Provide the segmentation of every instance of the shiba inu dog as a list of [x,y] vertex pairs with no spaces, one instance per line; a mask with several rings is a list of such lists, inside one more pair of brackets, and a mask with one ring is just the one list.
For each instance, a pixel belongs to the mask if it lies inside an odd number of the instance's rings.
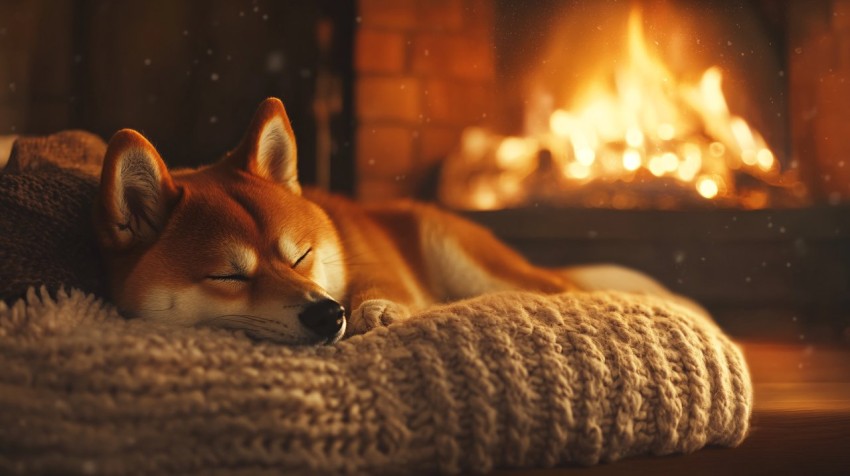
[[534,266],[483,228],[432,206],[407,201],[365,206],[299,185],[296,167],[296,141],[282,102],[271,97],[260,105],[242,142],[219,162],[198,169],[169,171],[154,147],[139,133],[127,129],[117,132],[110,141],[103,165],[99,195],[95,207],[95,225],[108,273],[113,301],[128,316],[188,326],[201,325],[240,329],[254,337],[290,344],[334,343],[348,333],[360,332],[377,322],[391,322],[434,303],[455,300],[498,290],[517,289],[548,293],[607,286],[612,278],[658,286],[643,275],[582,269],[561,273]]

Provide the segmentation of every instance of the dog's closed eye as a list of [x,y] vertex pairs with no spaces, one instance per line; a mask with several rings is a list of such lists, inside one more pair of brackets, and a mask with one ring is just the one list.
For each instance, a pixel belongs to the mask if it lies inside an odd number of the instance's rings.
[[293,263],[292,268],[296,268],[312,251],[312,247],[309,247],[306,252]]
[[225,275],[210,275],[206,276],[206,279],[216,281],[228,281],[245,282],[250,281],[250,277],[246,275],[240,274],[227,274]]
[[224,255],[227,259],[226,263],[221,263],[221,266],[211,269],[214,272],[205,276],[205,280],[225,283],[250,282],[257,267],[257,255],[255,251],[248,247],[236,244],[228,247]]

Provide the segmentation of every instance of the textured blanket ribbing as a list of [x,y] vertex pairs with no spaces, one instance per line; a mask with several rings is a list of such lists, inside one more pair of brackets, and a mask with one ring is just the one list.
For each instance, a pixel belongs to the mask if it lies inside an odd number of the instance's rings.
[[373,473],[421,470],[454,473],[505,467],[551,466],[566,463],[592,464],[638,454],[688,453],[708,444],[735,446],[746,436],[751,405],[751,387],[745,362],[738,348],[710,321],[684,308],[655,298],[613,293],[569,294],[548,297],[516,293],[496,294],[432,309],[410,319],[325,348],[290,348],[254,342],[237,333],[200,329],[167,329],[121,319],[109,305],[78,292],[52,299],[31,292],[27,299],[0,311],[0,472],[193,473],[218,469],[251,473],[266,471]]

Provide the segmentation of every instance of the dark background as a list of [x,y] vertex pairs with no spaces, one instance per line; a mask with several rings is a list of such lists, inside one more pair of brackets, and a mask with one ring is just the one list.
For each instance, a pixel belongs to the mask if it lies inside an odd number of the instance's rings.
[[[280,98],[285,104],[298,140],[301,178],[305,183],[315,182],[316,124],[313,98],[319,76],[339,78],[341,108],[330,118],[333,142],[331,149],[332,189],[344,192],[352,191],[351,63],[355,7],[353,0],[290,2],[235,0],[117,2],[101,0],[11,0],[0,5],[0,134],[42,134],[70,128],[86,129],[108,139],[116,130],[127,127],[139,130],[151,140],[170,166],[192,166],[213,161],[238,143],[259,101],[272,95]],[[330,40],[323,50],[318,40],[320,22]]]

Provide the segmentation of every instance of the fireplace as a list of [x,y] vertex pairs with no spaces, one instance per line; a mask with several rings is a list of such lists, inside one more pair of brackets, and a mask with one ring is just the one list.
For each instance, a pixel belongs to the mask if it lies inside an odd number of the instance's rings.
[[[560,20],[549,20],[550,38],[542,41],[539,50],[505,67],[516,95],[499,94],[510,107],[504,107],[521,133],[501,134],[497,128],[471,127],[464,131],[460,146],[446,158],[440,180],[439,198],[451,207],[475,209],[512,208],[540,203],[556,205],[613,208],[692,208],[707,204],[747,209],[807,204],[807,188],[798,176],[798,163],[785,160],[783,109],[782,66],[775,56],[768,33],[760,32],[751,10],[735,7],[743,34],[718,21],[727,8],[696,6],[674,8],[668,3],[626,4],[597,2],[590,4],[558,4],[543,11]],[[745,63],[760,63],[744,82],[735,78],[744,76]],[[732,83],[730,94],[724,93],[724,82]],[[753,127],[759,122],[767,135]],[[600,19],[595,22],[584,21],[585,17]],[[705,58],[718,58],[718,65]]]
[[355,57],[355,90],[357,195],[364,201],[413,196],[437,201],[486,225],[537,263],[553,266],[610,261],[648,271],[674,290],[699,300],[733,333],[764,338],[850,340],[850,209],[850,175],[844,165],[850,158],[850,109],[843,99],[850,96],[850,4],[841,1],[767,2],[533,2],[443,0],[434,2],[362,0],[358,3]]

